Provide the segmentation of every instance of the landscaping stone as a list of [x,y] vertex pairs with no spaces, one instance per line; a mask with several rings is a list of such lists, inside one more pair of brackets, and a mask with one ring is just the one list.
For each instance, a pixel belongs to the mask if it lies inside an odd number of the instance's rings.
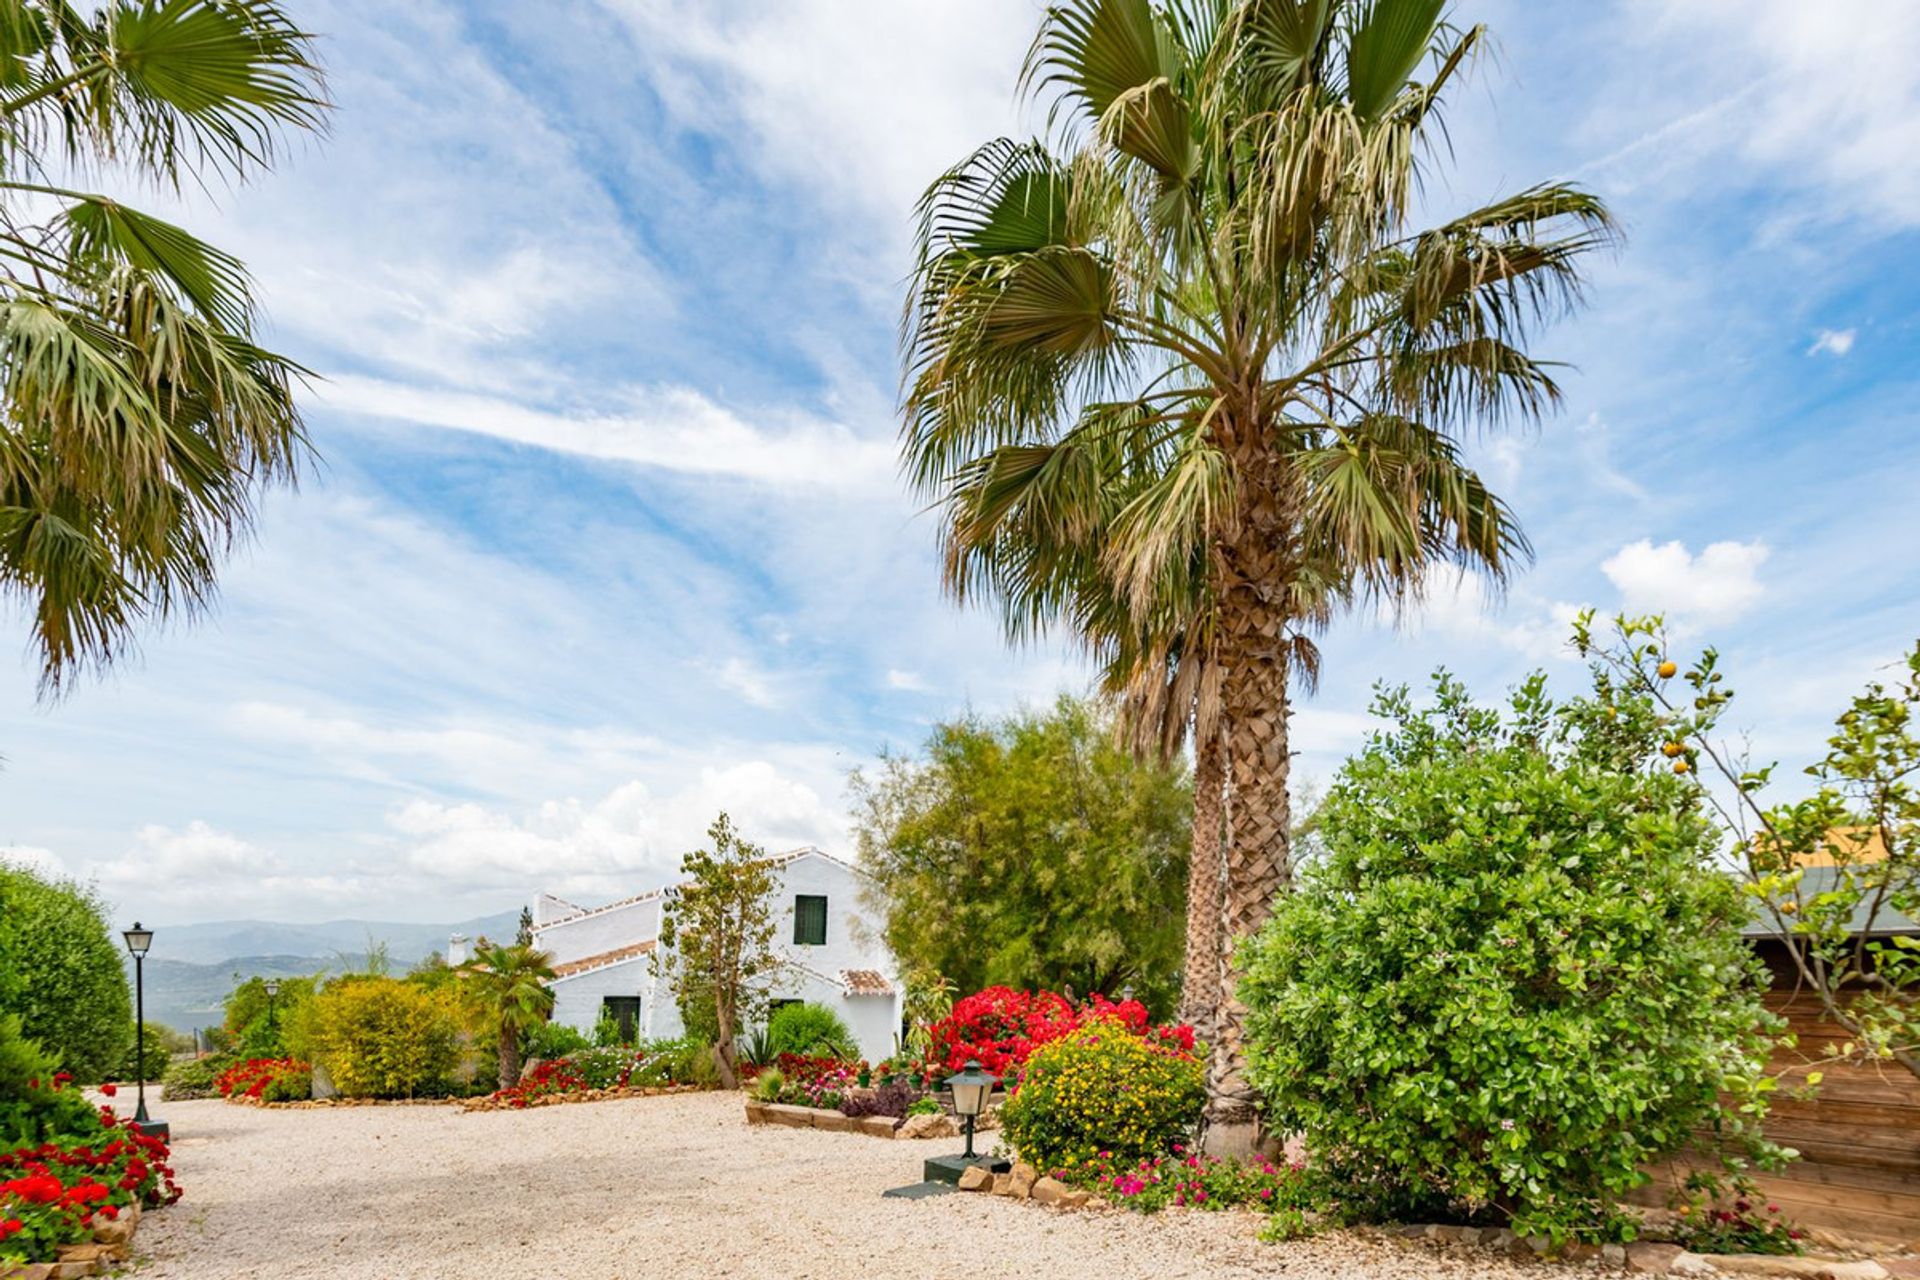
[[1017,1161],[1010,1170],[1011,1187],[1010,1194],[1019,1199],[1026,1199],[1030,1197],[1034,1186],[1039,1179],[1040,1175],[1035,1167],[1023,1161]]
[[974,1166],[962,1172],[958,1185],[960,1190],[969,1192],[980,1191],[992,1191],[996,1175],[984,1167]]
[[943,1114],[909,1116],[897,1133],[897,1137],[914,1139],[927,1138],[944,1138],[958,1136],[960,1131],[953,1118]]
[[1883,1280],[1891,1274],[1881,1263],[1874,1261],[1845,1261],[1819,1257],[1745,1254],[1711,1255],[1708,1259],[1717,1270],[1739,1274],[1775,1277],[1802,1277],[1806,1280]]
[[1624,1245],[1617,1243],[1609,1243],[1602,1246],[1600,1252],[1601,1261],[1606,1265],[1615,1266],[1624,1266],[1626,1262],[1626,1249]]
[[1884,1271],[1896,1280],[1920,1280],[1920,1257],[1906,1257],[1904,1258],[1881,1258],[1879,1263]]
[[860,1132],[860,1124],[858,1119],[846,1116],[838,1112],[821,1109],[811,1109],[812,1127],[829,1132]]
[[100,1269],[100,1263],[89,1261],[62,1261],[52,1264],[46,1274],[48,1280],[79,1280],[96,1274]]
[[765,1114],[766,1104],[757,1100],[749,1100],[745,1104],[745,1115],[749,1125],[761,1125],[767,1123]]
[[992,1194],[1000,1196],[1007,1196],[1012,1194],[1012,1173],[1002,1173],[994,1175]]
[[0,1270],[0,1280],[46,1280],[51,1272],[53,1264],[26,1264]]
[[1647,1241],[1634,1241],[1625,1247],[1625,1265],[1629,1272],[1656,1274],[1702,1275],[1712,1271],[1705,1259],[1675,1244]]
[[1105,1210],[1111,1207],[1108,1201],[1103,1198],[1090,1195],[1082,1207],[1092,1210]]
[[896,1124],[894,1118],[889,1116],[870,1116],[858,1118],[858,1130],[866,1135],[890,1140],[896,1137]]
[[1062,1205],[1073,1195],[1073,1189],[1066,1184],[1051,1177],[1040,1177],[1031,1184],[1029,1195],[1035,1202],[1050,1206]]
[[789,1127],[802,1128],[813,1128],[813,1109],[786,1104],[770,1104],[765,1107],[764,1116],[767,1123]]
[[123,1245],[131,1240],[138,1221],[137,1215],[124,1211],[119,1217],[111,1220],[96,1218],[93,1228],[94,1240],[98,1243],[113,1245]]

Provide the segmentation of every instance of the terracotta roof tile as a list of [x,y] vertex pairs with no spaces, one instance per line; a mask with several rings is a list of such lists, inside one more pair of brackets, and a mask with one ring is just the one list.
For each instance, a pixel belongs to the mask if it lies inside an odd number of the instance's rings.
[[645,941],[554,966],[553,971],[556,979],[565,978],[651,953],[655,947],[655,941],[650,939]]
[[841,970],[840,980],[850,995],[893,995],[896,988],[880,971],[862,969]]

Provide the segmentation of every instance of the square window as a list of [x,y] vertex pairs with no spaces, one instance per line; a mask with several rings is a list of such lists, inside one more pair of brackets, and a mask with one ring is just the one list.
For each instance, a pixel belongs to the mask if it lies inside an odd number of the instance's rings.
[[636,1043],[641,1011],[641,999],[637,997],[607,996],[602,999],[602,1017],[611,1019],[616,1022],[622,1043]]
[[796,945],[821,946],[826,944],[827,922],[827,897],[822,895],[796,895],[794,910],[794,941]]

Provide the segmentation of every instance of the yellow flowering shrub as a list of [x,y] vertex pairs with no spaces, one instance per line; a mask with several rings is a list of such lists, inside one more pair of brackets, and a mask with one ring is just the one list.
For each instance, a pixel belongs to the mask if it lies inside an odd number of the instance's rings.
[[315,1045],[339,1092],[348,1097],[403,1098],[447,1093],[458,1053],[459,1011],[455,993],[387,978],[357,977],[330,984],[314,1001]]
[[1106,1161],[1150,1159],[1168,1151],[1195,1127],[1204,1101],[1203,1067],[1191,1053],[1134,1034],[1115,1019],[1099,1019],[1033,1052],[1018,1090],[1002,1109],[1002,1131],[1023,1159],[1044,1171],[1071,1170]]

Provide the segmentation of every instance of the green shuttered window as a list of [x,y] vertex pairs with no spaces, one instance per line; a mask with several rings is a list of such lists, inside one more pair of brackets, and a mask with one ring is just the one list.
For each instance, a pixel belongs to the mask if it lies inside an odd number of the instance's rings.
[[826,944],[828,899],[824,896],[810,895],[796,895],[794,911],[794,941],[796,945],[822,946]]

